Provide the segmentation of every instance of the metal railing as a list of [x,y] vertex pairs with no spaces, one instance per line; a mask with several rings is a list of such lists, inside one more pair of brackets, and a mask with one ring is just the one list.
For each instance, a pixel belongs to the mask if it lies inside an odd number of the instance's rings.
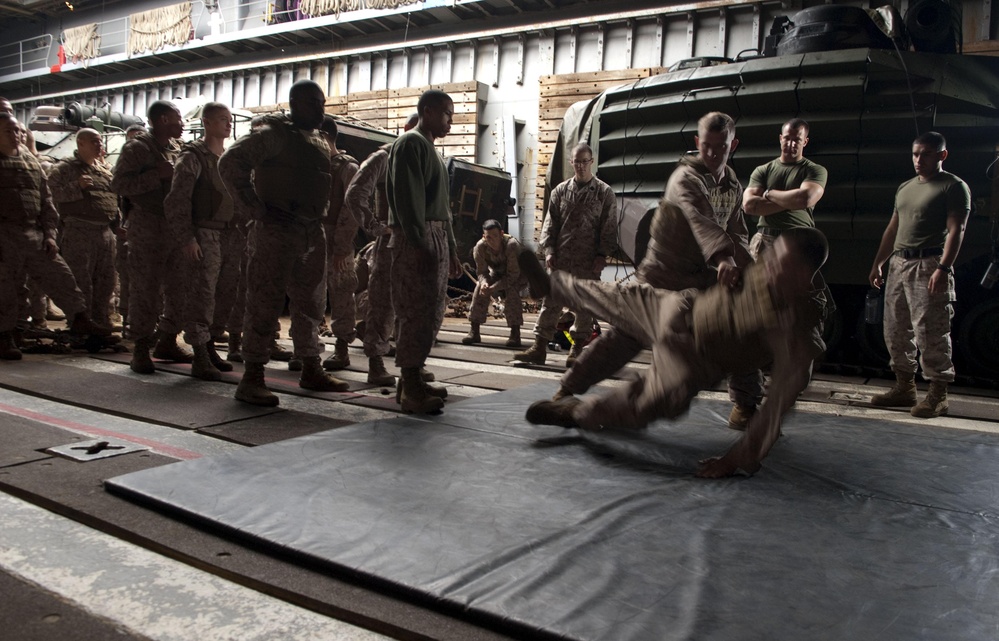
[[43,34],[35,37],[29,38],[5,45],[0,46],[0,76],[12,75],[29,71],[48,68],[53,38],[50,34]]

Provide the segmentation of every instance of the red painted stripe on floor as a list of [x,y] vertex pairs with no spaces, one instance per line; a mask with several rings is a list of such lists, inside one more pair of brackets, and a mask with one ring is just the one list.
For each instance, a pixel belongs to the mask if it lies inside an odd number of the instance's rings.
[[185,449],[172,446],[156,441],[79,423],[62,419],[26,409],[0,403],[0,412],[19,416],[57,427],[63,428],[93,436],[106,436],[130,442],[147,447],[159,453],[179,459],[186,460],[201,458],[201,454]]

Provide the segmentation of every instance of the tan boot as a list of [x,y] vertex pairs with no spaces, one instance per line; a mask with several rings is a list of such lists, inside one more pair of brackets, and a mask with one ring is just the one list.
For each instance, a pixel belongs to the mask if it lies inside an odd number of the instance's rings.
[[367,380],[368,383],[382,386],[392,386],[396,384],[396,378],[386,370],[382,356],[369,357],[369,362]]
[[302,359],[303,367],[299,383],[299,386],[305,389],[324,392],[344,392],[349,390],[349,383],[327,374],[324,370],[319,356],[318,356],[305,357]]
[[193,355],[182,348],[177,342],[177,333],[172,334],[160,331],[152,356],[158,359],[182,363],[191,363],[193,360]]
[[141,374],[151,374],[155,373],[155,368],[150,356],[150,350],[152,343],[152,339],[148,337],[136,339],[130,362],[130,369],[135,372]]
[[567,356],[566,362],[565,364],[567,368],[571,368],[575,363],[581,354],[583,349],[579,341],[573,343]]
[[397,398],[404,412],[427,413],[441,410],[444,404],[443,400],[430,394],[421,378],[419,368],[403,368]]
[[337,338],[334,347],[334,353],[323,362],[323,368],[327,371],[336,371],[344,369],[351,364],[348,351],[348,344],[346,340],[341,338]]
[[[442,385],[430,385],[421,375],[421,382],[427,394],[443,400],[447,399],[448,393],[447,388]],[[402,387],[402,381],[400,377],[396,385],[396,402],[401,403]]]
[[870,401],[871,405],[879,407],[911,407],[917,404],[916,395],[915,378],[913,373],[896,372],[896,384],[887,392],[883,394],[874,395]]
[[231,372],[233,368],[232,364],[222,359],[220,355],[217,352],[213,342],[206,343],[206,348],[208,353],[209,359],[214,367],[221,372]]
[[435,382],[435,375],[424,367],[421,367],[419,371],[421,379],[425,382]]
[[949,410],[949,405],[947,397],[947,393],[948,383],[944,381],[934,380],[930,382],[929,389],[925,398],[909,410],[912,416],[920,418],[932,418],[947,414]]
[[235,399],[248,403],[260,406],[274,407],[279,404],[279,399],[265,386],[264,363],[246,363],[244,373],[235,393]]
[[730,413],[728,421],[728,428],[739,431],[745,431],[752,416],[756,413],[757,409],[756,405],[747,405],[735,404]]
[[461,342],[466,345],[479,343],[481,342],[480,327],[480,323],[471,323],[471,327],[468,333],[462,338]]
[[234,333],[230,335],[226,360],[230,362],[243,362],[243,358],[241,350],[241,335]]
[[192,376],[203,380],[212,381],[220,381],[222,378],[221,372],[214,366],[209,356],[207,346],[204,344],[193,345],[194,354],[192,364]]
[[520,325],[515,325],[510,327],[510,335],[505,344],[506,346],[511,347],[522,347],[522,343],[520,333]]
[[547,350],[547,340],[539,336],[535,340],[534,344],[526,351],[514,354],[513,360],[540,365],[544,365],[546,360]]
[[579,426],[573,415],[573,411],[582,401],[570,395],[558,401],[538,401],[530,405],[525,416],[526,420],[531,424],[554,425],[569,428]]
[[21,360],[23,355],[17,346],[11,332],[0,332],[0,359],[7,360]]

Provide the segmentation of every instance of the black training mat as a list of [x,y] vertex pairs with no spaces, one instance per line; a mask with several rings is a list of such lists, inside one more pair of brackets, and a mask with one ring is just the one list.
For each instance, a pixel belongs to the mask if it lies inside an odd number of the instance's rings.
[[773,639],[992,640],[999,628],[999,508],[999,436],[803,412],[788,416],[783,436],[756,477],[708,481],[692,477],[698,459],[722,452],[738,435],[725,427],[728,403],[697,400],[688,415],[675,423],[661,422],[643,434],[589,433],[527,425],[521,417],[529,402],[552,394],[553,384],[540,384],[448,405],[439,417],[408,416],[345,427],[219,457],[187,461],[117,477],[107,482],[108,490],[200,521],[340,575],[368,577],[375,584],[521,637],[619,641]]
[[[168,384],[133,377],[93,371],[49,361],[24,360],[12,367],[5,368],[0,383],[1,387],[86,408],[184,429],[195,429],[282,411],[278,408],[258,407],[188,388],[193,381],[181,379],[170,380]],[[177,403],[178,391],[183,393],[183,403]]]

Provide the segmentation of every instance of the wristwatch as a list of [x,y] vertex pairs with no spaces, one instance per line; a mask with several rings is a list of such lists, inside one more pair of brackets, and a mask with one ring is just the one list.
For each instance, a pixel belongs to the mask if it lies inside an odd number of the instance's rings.
[[764,191],[763,195],[763,199],[769,201],[770,201],[769,195],[770,191],[770,189],[768,189]]
[[951,266],[939,265],[938,264],[937,269],[946,273],[951,274],[953,273],[953,269]]

